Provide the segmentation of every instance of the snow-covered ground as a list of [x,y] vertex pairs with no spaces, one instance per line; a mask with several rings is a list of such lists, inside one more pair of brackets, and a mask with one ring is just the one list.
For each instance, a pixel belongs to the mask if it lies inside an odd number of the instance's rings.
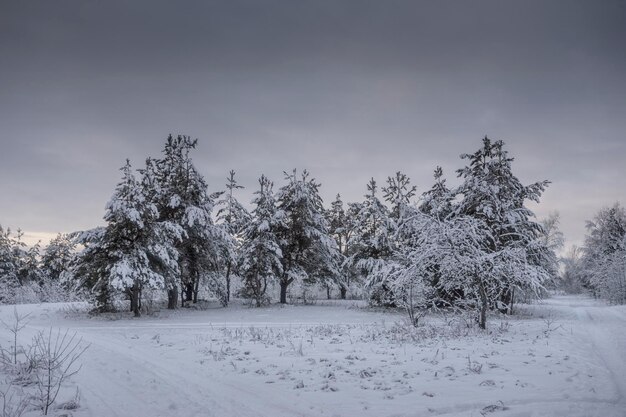
[[[377,416],[626,416],[626,307],[608,306],[587,298],[559,296],[535,305],[520,305],[516,316],[490,319],[488,332],[481,332],[458,317],[427,317],[423,326],[415,330],[402,327],[403,315],[361,308],[352,301],[255,309],[237,305],[223,309],[162,311],[159,317],[125,318],[113,320],[90,318],[62,304],[16,306],[20,314],[31,313],[28,326],[19,334],[26,344],[36,331],[52,327],[75,330],[90,346],[81,359],[83,366],[62,391],[60,401],[72,398],[77,385],[81,393],[81,408],[70,412],[57,410],[53,413],[80,416]],[[13,306],[0,307],[0,319],[11,321]],[[7,346],[10,335],[4,328],[0,333],[2,346]]]

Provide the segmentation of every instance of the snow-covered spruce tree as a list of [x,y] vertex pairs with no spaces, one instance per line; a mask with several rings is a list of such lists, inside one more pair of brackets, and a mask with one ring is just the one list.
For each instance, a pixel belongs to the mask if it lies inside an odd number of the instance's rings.
[[227,261],[232,258],[231,250],[233,246],[232,239],[224,229],[215,225],[211,216],[214,205],[214,196],[208,194],[205,180],[195,167],[189,154],[196,146],[198,141],[186,136],[179,135],[175,139],[171,134],[166,142],[161,159],[155,160],[155,174],[160,188],[157,197],[160,220],[172,222],[184,230],[184,237],[178,245],[180,273],[167,281],[168,295],[168,309],[176,308],[179,289],[181,293],[181,306],[187,301],[197,302],[200,285],[203,281],[208,290],[217,296],[224,306],[228,303],[223,279],[221,275]]
[[280,289],[280,303],[287,303],[287,292],[289,285],[296,281],[306,284],[311,284],[316,282],[324,284],[330,281],[336,282],[341,273],[337,264],[337,247],[335,241],[329,234],[319,190],[320,185],[314,179],[309,177],[309,173],[305,170],[300,177],[295,170],[291,173],[285,173],[286,184],[279,191],[277,195],[278,207],[284,220],[277,233],[279,238],[282,255],[283,272],[279,279]]
[[348,242],[350,249],[346,264],[361,277],[365,285],[371,292],[371,301],[378,305],[393,305],[393,297],[386,279],[386,263],[393,253],[393,239],[395,232],[395,224],[390,218],[388,209],[379,199],[377,195],[377,185],[373,177],[367,185],[368,192],[365,196],[365,200],[358,206],[359,210],[354,219],[352,234]]
[[237,253],[242,231],[250,220],[250,215],[246,209],[241,205],[234,195],[235,190],[245,188],[239,185],[235,179],[235,171],[231,170],[227,179],[226,190],[221,194],[221,198],[215,203],[218,208],[217,217],[218,224],[225,229],[226,233],[232,238],[231,241],[232,247],[223,255],[226,260],[225,282],[226,286],[226,301],[230,301],[231,285],[231,275],[237,262],[232,258]]
[[[455,208],[455,215],[470,216],[482,221],[487,225],[491,239],[483,245],[492,254],[501,253],[505,248],[524,252],[526,261],[530,265],[535,266],[535,274],[519,273],[515,270],[501,269],[502,275],[498,277],[499,292],[493,302],[502,310],[511,313],[515,297],[515,289],[522,289],[531,293],[538,291],[548,276],[542,266],[550,250],[540,240],[542,226],[533,220],[535,214],[524,205],[527,200],[538,202],[549,181],[541,181],[525,187],[513,173],[511,165],[513,158],[509,157],[502,141],[493,142],[485,137],[481,148],[474,153],[461,155],[469,164],[456,172],[463,181],[454,194],[462,197]],[[516,261],[512,266],[519,265]]]
[[612,206],[601,209],[592,220],[587,222],[587,229],[581,262],[586,286],[592,290],[596,296],[604,298],[615,303],[626,303],[626,209],[617,203]]
[[47,277],[48,277],[53,281],[58,282],[62,273],[69,270],[70,265],[75,254],[75,242],[71,239],[69,235],[60,233],[54,238],[53,238],[45,248],[42,255],[42,268]]
[[[344,209],[343,201],[342,201],[339,193],[331,204],[330,209],[326,211],[326,216],[329,227],[329,234],[334,238],[337,245],[338,253],[338,265],[344,265],[348,250],[348,242],[350,238],[352,229],[350,226],[350,218]],[[351,275],[347,269],[344,267],[339,281],[338,281],[341,299],[345,299],[349,288]]]
[[252,203],[254,207],[251,218],[242,233],[243,241],[240,249],[239,262],[239,268],[243,282],[243,286],[240,293],[243,298],[253,299],[258,308],[267,300],[266,293],[268,282],[281,276],[283,271],[282,260],[282,254],[277,233],[283,226],[283,212],[277,211],[273,190],[273,183],[263,175],[259,180],[260,189],[256,191]]
[[145,193],[143,185],[136,178],[128,161],[122,169],[122,178],[106,207],[104,218],[107,226],[82,233],[76,240],[85,247],[78,257],[73,273],[80,279],[82,284],[91,287],[96,297],[96,311],[109,311],[113,309],[112,296],[114,292],[128,293],[131,301],[131,309],[136,317],[140,315],[142,289],[150,288],[164,288],[166,284],[166,277],[172,274],[178,274],[177,252],[174,245],[182,236],[182,230],[176,225],[166,221],[159,221],[159,213],[156,206]]

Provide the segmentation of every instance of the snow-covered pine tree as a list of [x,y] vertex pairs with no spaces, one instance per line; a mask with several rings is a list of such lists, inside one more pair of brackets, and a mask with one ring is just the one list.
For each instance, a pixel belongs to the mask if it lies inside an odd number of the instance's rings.
[[[339,193],[331,204],[331,208],[326,211],[327,222],[329,226],[329,234],[334,238],[337,245],[338,253],[338,265],[344,265],[348,251],[348,241],[350,237],[352,229],[350,226],[350,220],[347,213],[345,212],[343,202]],[[338,281],[341,299],[345,299],[350,283],[350,276],[349,271],[343,269],[339,282]]]
[[224,256],[232,246],[231,237],[222,228],[215,225],[212,218],[212,212],[214,205],[214,196],[208,194],[207,185],[202,175],[196,169],[190,156],[191,151],[196,147],[198,141],[186,136],[179,135],[175,139],[171,134],[167,139],[161,159],[155,160],[155,171],[159,187],[159,192],[157,198],[161,219],[179,225],[184,231],[184,238],[178,246],[181,274],[168,282],[168,309],[176,308],[179,288],[181,292],[181,306],[187,301],[197,302],[200,283],[205,282],[208,289],[218,297],[223,305],[227,305],[226,291],[221,275],[227,260]]
[[41,245],[39,241],[34,245],[28,248],[20,241],[20,247],[17,251],[18,262],[18,269],[17,273],[20,284],[23,285],[34,284],[39,285],[43,284],[44,276],[40,266],[40,257]]
[[107,312],[114,311],[113,296],[109,283],[109,268],[116,260],[112,251],[108,250],[107,245],[110,235],[106,235],[106,227],[98,227],[90,230],[72,233],[72,238],[76,244],[82,246],[72,261],[68,272],[61,275],[63,285],[76,292],[86,291],[93,298],[94,312]]
[[165,288],[167,276],[179,273],[177,260],[178,254],[174,245],[182,236],[182,230],[172,223],[159,221],[159,213],[155,204],[147,197],[142,184],[136,179],[129,161],[122,169],[122,178],[106,207],[104,218],[107,226],[82,233],[77,241],[86,248],[78,255],[74,274],[80,278],[82,284],[90,286],[96,295],[96,311],[108,311],[113,309],[111,297],[115,291],[127,293],[131,301],[131,309],[136,317],[140,315],[142,289],[148,288]]
[[238,250],[241,234],[244,228],[250,220],[250,214],[239,202],[234,195],[235,190],[245,188],[238,184],[235,178],[235,171],[231,170],[227,179],[226,186],[226,190],[221,194],[220,199],[215,203],[218,208],[217,217],[218,223],[222,226],[231,237],[231,244],[233,245],[228,252],[223,255],[226,260],[225,273],[226,295],[226,301],[230,301],[231,285],[231,276],[232,270],[236,264],[236,254]]
[[[523,204],[528,200],[537,202],[550,181],[540,181],[525,187],[513,173],[511,165],[512,159],[504,149],[504,142],[500,141],[493,142],[485,137],[481,148],[473,154],[465,154],[460,157],[468,161],[468,165],[456,172],[463,182],[455,191],[455,195],[463,196],[455,208],[455,215],[471,216],[484,222],[489,229],[489,233],[492,238],[484,242],[483,246],[492,254],[501,253],[504,249],[525,253],[526,263],[535,267],[532,271],[525,268],[521,270],[502,269],[502,274],[499,278],[500,290],[495,301],[501,310],[511,313],[513,305],[516,287],[533,293],[540,289],[548,274],[541,266],[541,260],[545,258],[546,247],[542,245],[539,238],[542,230],[541,225],[533,220],[535,214]],[[509,267],[519,266],[519,262],[512,262]]]
[[446,180],[443,176],[443,171],[441,167],[437,166],[434,172],[434,178],[435,182],[431,188],[422,194],[419,209],[424,213],[443,219],[452,213],[453,209],[453,205],[454,195],[446,184]]
[[42,301],[41,296],[41,287],[44,283],[45,275],[41,267],[41,246],[39,242],[29,248],[22,239],[24,234],[19,228],[14,235],[8,227],[5,231],[0,224],[0,304],[7,303],[17,303]]
[[159,271],[164,277],[165,283],[164,287],[169,291],[173,283],[178,282],[181,274],[179,246],[187,236],[185,229],[178,224],[162,216],[160,210],[159,205],[162,201],[163,191],[161,187],[159,169],[155,160],[147,157],[144,168],[139,170],[141,177],[141,188],[146,200],[157,212],[156,218],[150,223],[152,229],[147,230],[150,243],[149,249],[157,255],[151,257],[155,269]]
[[331,204],[331,208],[326,211],[326,215],[329,228],[329,234],[334,237],[339,251],[344,253],[346,241],[346,215],[341,198],[340,194],[336,194],[336,198]]
[[395,233],[395,224],[390,218],[388,209],[378,198],[376,181],[372,178],[367,185],[368,192],[365,196],[365,200],[358,206],[359,211],[355,215],[352,234],[348,242],[349,248],[349,255],[346,264],[361,277],[365,284],[371,291],[372,302],[381,305],[393,305],[393,297],[390,292],[389,285],[386,281],[386,262],[391,256],[393,252],[393,237]]
[[13,298],[14,291],[20,284],[18,277],[18,266],[19,262],[15,254],[14,249],[16,242],[9,228],[5,229],[0,225],[0,304],[11,302]]
[[283,213],[284,222],[278,233],[282,253],[283,271],[279,281],[280,287],[280,303],[287,303],[287,289],[295,280],[307,284],[329,280],[336,281],[340,275],[339,267],[337,263],[337,247],[335,241],[328,233],[328,225],[324,216],[322,200],[319,194],[320,185],[314,179],[309,177],[309,173],[305,170],[300,177],[295,170],[291,173],[285,173],[286,184],[279,191],[277,198],[279,210]]
[[358,229],[359,219],[359,214],[363,203],[357,202],[350,202],[347,206],[347,210],[345,210],[344,240],[343,247],[343,262],[341,266],[342,277],[340,283],[340,296],[344,299],[347,293],[350,288],[356,289],[355,286],[358,285],[362,286],[364,278],[354,263],[352,257],[355,253],[357,248],[352,246],[355,242],[352,238],[354,232]]
[[[412,217],[417,209],[411,202],[416,193],[417,187],[410,184],[410,178],[398,170],[395,175],[387,178],[387,185],[382,188],[384,200],[390,205],[389,218],[394,232],[391,238],[390,245],[394,254],[402,252],[407,243],[404,236],[400,232],[406,219]],[[387,269],[388,271],[386,279],[390,287],[393,286],[392,281],[395,275],[392,273],[394,269],[393,261],[395,257],[393,255],[388,261]],[[404,300],[405,294],[394,294],[393,291],[388,294],[396,299]]]
[[398,224],[400,223],[405,214],[405,210],[411,203],[412,198],[415,196],[417,187],[410,184],[410,178],[405,174],[399,171],[395,175],[387,178],[387,185],[382,188],[384,200],[388,202],[391,207],[389,217]]
[[58,282],[62,273],[69,270],[73,258],[75,254],[75,242],[66,234],[59,233],[55,238],[53,238],[45,248],[42,255],[42,268],[46,276],[50,278],[53,281]]
[[111,242],[112,255],[115,261],[110,267],[109,271],[108,282],[102,283],[116,290],[128,293],[131,301],[131,310],[136,316],[140,316],[141,292],[144,287],[157,288],[164,287],[165,281],[163,276],[154,272],[151,267],[143,229],[151,222],[155,222],[158,214],[155,206],[148,202],[140,183],[136,179],[128,159],[126,165],[121,169],[123,174],[121,182],[117,186],[114,194],[106,206],[106,211],[104,219],[107,223],[106,236]]
[[243,241],[240,251],[239,262],[239,268],[243,281],[241,292],[242,297],[254,300],[258,308],[266,299],[266,291],[269,282],[281,276],[283,271],[282,260],[282,252],[280,248],[279,239],[276,233],[283,227],[283,212],[277,211],[273,190],[273,183],[263,175],[259,180],[260,189],[256,191],[252,203],[254,207],[251,218],[242,233]]

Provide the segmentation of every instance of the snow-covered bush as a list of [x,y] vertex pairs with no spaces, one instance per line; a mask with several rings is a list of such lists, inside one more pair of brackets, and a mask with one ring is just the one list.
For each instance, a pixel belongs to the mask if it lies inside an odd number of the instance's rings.
[[19,416],[29,408],[34,407],[41,411],[43,415],[47,415],[57,398],[65,382],[80,370],[79,359],[89,346],[73,334],[67,332],[55,331],[51,328],[47,331],[39,331],[33,338],[30,344],[23,346],[19,343],[19,333],[28,323],[28,315],[21,315],[14,309],[14,320],[9,323],[1,322],[5,328],[12,336],[12,343],[7,349],[0,345],[0,372],[5,376],[4,383],[0,383],[0,400],[3,406],[0,410],[0,416]]
[[34,356],[38,364],[36,372],[37,390],[35,399],[43,414],[47,415],[51,407],[55,402],[64,382],[80,370],[79,359],[89,346],[82,343],[82,339],[77,339],[75,333],[71,334],[67,331],[63,333],[59,330],[54,333],[51,328],[48,332],[41,331],[34,337],[32,347],[29,354]]
[[45,279],[40,283],[30,282],[23,285],[9,286],[0,288],[0,298],[3,304],[32,304],[46,302],[61,302],[72,301],[76,297],[58,282]]

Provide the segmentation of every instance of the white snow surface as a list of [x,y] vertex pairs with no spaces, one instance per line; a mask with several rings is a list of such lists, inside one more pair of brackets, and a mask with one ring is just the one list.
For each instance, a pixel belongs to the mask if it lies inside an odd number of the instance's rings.
[[[61,304],[17,305],[19,314],[31,313],[29,324],[19,335],[25,345],[36,331],[52,327],[76,331],[90,346],[81,359],[83,369],[68,382],[59,396],[59,402],[72,398],[77,386],[81,393],[81,408],[72,411],[56,410],[50,415],[96,416],[272,416],[358,416],[362,417],[403,416],[626,416],[626,306],[610,306],[581,296],[558,296],[533,305],[520,305],[514,317],[491,317],[487,333],[468,327],[460,317],[426,317],[418,330],[402,331],[403,315],[364,308],[361,304],[349,301],[323,302],[313,305],[274,306],[256,309],[240,305],[202,310],[161,311],[158,317],[130,318],[130,313],[89,319],[76,305]],[[1,306],[0,318],[10,323],[14,306]],[[5,347],[12,336],[2,328],[0,342]]]

